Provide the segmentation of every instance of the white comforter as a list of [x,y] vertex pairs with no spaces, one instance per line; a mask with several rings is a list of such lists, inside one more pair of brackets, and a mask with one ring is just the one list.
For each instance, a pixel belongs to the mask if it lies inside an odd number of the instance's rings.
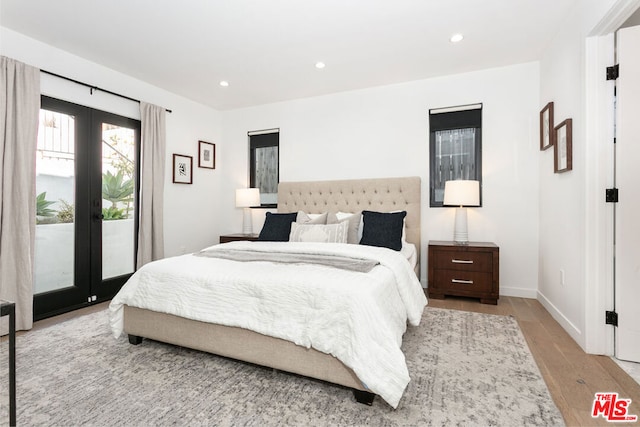
[[117,338],[123,331],[123,304],[207,322],[249,329],[262,334],[283,339],[333,355],[353,370],[367,388],[380,396],[392,406],[396,407],[410,379],[404,356],[400,348],[407,321],[417,327],[427,301],[422,288],[406,259],[398,252],[383,248],[348,244],[273,242],[234,242],[205,249],[213,251],[220,247],[247,248],[269,251],[288,249],[295,252],[343,255],[376,260],[381,263],[367,274],[316,265],[257,262],[248,263],[190,255],[169,258],[147,264],[134,274],[110,303],[112,331]]

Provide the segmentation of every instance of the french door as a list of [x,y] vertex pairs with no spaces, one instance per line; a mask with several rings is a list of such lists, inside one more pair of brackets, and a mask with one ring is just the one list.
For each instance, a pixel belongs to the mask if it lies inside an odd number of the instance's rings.
[[618,326],[616,330],[616,357],[622,360],[640,362],[640,311],[637,306],[640,301],[640,258],[638,246],[640,235],[640,228],[638,221],[638,213],[640,209],[640,186],[638,186],[638,165],[640,161],[640,89],[640,56],[637,49],[640,44],[640,26],[620,29],[617,34],[617,59],[620,66],[620,74],[616,82],[617,103],[616,108],[616,156],[615,165],[616,185],[619,189],[620,199],[616,205],[615,218],[615,304],[618,315]]
[[36,169],[36,190],[37,198],[34,297],[34,320],[40,319],[110,299],[135,270],[137,224],[140,121],[43,96],[41,102]]

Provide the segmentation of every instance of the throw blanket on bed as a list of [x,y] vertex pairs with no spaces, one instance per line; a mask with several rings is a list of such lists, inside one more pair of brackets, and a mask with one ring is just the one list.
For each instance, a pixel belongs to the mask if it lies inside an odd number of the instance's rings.
[[287,263],[302,263],[319,265],[366,273],[370,271],[380,262],[373,260],[343,256],[299,253],[293,253],[284,251],[268,252],[248,249],[244,250],[240,249],[220,249],[216,248],[216,250],[204,250],[193,255],[215,258],[225,259],[242,262],[264,262]]
[[240,262],[227,259],[188,255],[164,259],[147,264],[135,273],[110,303],[112,331],[117,338],[123,331],[123,304],[196,320],[247,329],[266,335],[283,339],[333,355],[353,370],[364,385],[396,408],[410,379],[404,356],[400,348],[407,323],[418,326],[426,301],[424,292],[406,258],[398,252],[384,248],[349,244],[274,242],[247,242],[239,241],[211,247],[205,251],[248,250],[270,253],[283,252],[333,256],[344,256],[371,260],[380,264],[367,273],[302,263]]

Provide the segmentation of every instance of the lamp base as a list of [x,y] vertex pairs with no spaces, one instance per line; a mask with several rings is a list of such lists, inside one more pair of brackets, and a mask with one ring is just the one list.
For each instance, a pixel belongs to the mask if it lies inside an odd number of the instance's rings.
[[242,234],[249,235],[253,234],[252,221],[252,216],[250,208],[246,207],[244,208],[243,209],[243,229]]
[[457,207],[456,210],[454,228],[454,242],[457,244],[466,245],[469,241],[468,237],[467,220],[467,208],[463,207]]

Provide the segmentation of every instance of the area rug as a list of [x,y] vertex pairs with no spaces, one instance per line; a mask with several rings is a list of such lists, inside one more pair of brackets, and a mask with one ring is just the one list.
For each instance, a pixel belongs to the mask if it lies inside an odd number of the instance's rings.
[[[356,403],[350,389],[200,352],[147,340],[137,346],[130,345],[125,337],[115,340],[108,330],[108,313],[104,311],[75,318],[53,326],[24,334],[17,339],[17,422],[24,426],[76,426],[246,425],[425,426],[461,425],[470,426],[542,426],[563,425],[562,417],[552,400],[515,319],[510,317],[432,308],[427,307],[420,327],[410,327],[405,336],[403,347],[412,379],[396,411],[377,396],[372,407]],[[0,344],[0,425],[8,419],[7,341]]]

